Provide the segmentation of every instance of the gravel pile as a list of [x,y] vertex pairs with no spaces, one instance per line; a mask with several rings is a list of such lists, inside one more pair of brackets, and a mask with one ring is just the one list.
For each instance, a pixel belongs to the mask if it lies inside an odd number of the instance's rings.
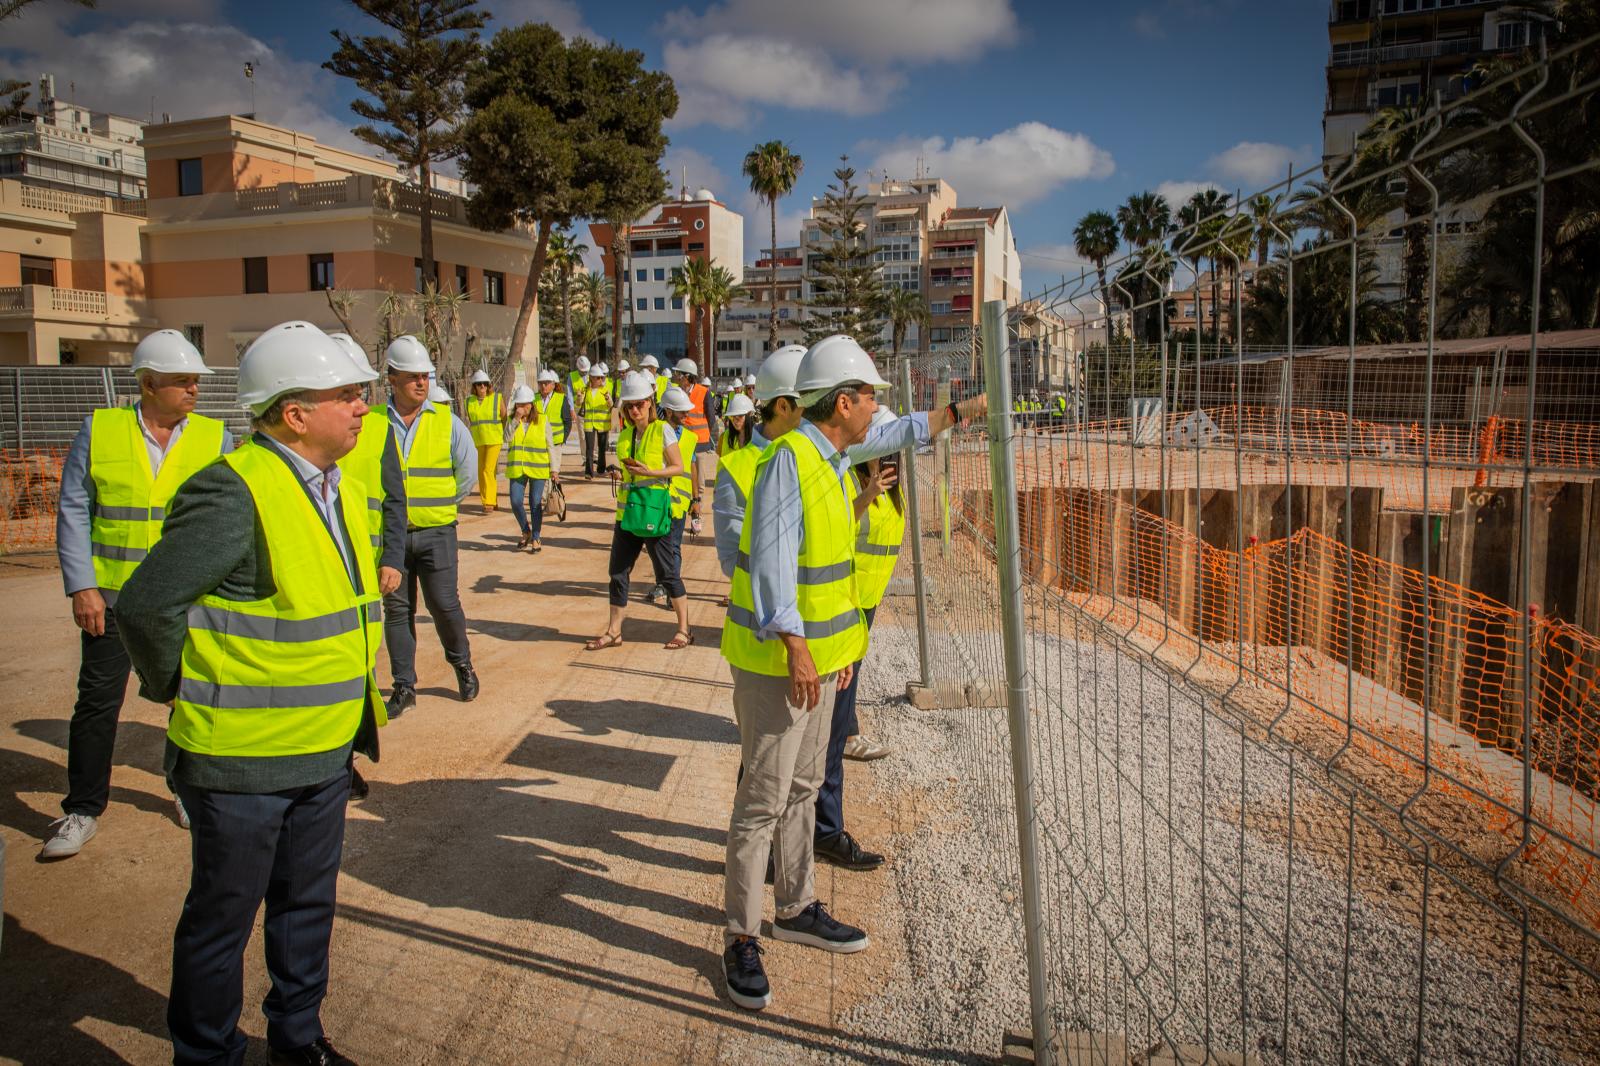
[[[1519,937],[1515,928],[1432,873],[1426,951],[1421,937],[1422,867],[1358,816],[1353,837],[1342,793],[1323,788],[1317,768],[1251,741],[1153,668],[1109,648],[1039,636],[1030,643],[1029,662],[1042,691],[1035,706],[1049,965],[1057,1027],[1129,1034],[1130,1042],[1169,1040],[1247,1054],[1261,1062],[1412,1061],[1421,988],[1424,1062],[1514,1061],[1516,1048]],[[916,675],[915,632],[889,614],[875,628],[861,694],[872,733],[896,750],[873,769],[877,791],[919,790],[930,795],[928,814],[911,834],[883,841],[893,858],[894,891],[906,922],[907,957],[886,988],[846,1016],[845,1029],[864,1038],[858,1051],[818,1056],[921,1061],[993,1060],[1005,1029],[1027,1027],[1027,987],[1016,876],[1003,710],[917,711],[903,701],[903,681]],[[1536,945],[1530,967],[1523,1062],[1595,1061],[1594,984]]]

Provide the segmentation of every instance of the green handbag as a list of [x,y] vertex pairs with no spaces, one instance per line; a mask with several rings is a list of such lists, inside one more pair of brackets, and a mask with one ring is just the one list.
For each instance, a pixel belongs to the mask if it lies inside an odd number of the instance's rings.
[[672,520],[670,490],[665,486],[628,487],[620,521],[621,529],[642,538],[651,538],[663,536],[669,532]]

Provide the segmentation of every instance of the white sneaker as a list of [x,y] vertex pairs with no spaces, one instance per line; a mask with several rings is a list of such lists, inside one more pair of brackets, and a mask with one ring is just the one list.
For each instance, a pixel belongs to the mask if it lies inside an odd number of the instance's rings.
[[180,827],[186,830],[191,829],[191,822],[184,805],[180,797],[174,794],[174,799],[177,821]]
[[44,860],[62,859],[76,855],[97,832],[97,817],[79,814],[69,814],[51,823],[52,827],[59,826],[54,836],[44,843],[40,856]]
[[860,761],[871,761],[883,758],[892,753],[890,749],[860,735],[853,735],[846,739],[843,752],[845,758]]

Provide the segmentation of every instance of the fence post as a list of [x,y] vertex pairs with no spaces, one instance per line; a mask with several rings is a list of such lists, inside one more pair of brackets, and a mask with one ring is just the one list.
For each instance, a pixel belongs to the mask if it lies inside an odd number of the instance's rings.
[[[928,632],[927,601],[923,552],[921,517],[916,459],[916,447],[914,443],[904,454],[902,462],[902,480],[905,484],[910,516],[908,524],[912,532],[911,541],[921,686],[925,689],[931,688],[932,682]],[[900,372],[900,392],[902,399],[903,414],[909,414],[914,408],[910,358],[901,361]]]
[[1017,498],[1005,303],[995,299],[984,304],[981,323],[986,389],[989,399],[988,427],[995,542],[1001,603],[1014,800],[1018,825],[1018,841],[1034,1055],[1036,1064],[1051,1066],[1053,1059],[1043,938],[1044,934],[1037,854],[1038,848],[1029,716],[1029,681],[1025,656],[1020,549],[1017,522]]

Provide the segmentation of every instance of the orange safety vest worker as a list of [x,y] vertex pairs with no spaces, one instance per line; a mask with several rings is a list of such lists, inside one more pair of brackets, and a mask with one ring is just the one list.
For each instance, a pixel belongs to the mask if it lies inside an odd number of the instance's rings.
[[708,448],[711,443],[711,433],[704,411],[707,394],[707,386],[696,384],[685,390],[694,408],[683,417],[682,430],[693,433],[699,441],[698,448]]

